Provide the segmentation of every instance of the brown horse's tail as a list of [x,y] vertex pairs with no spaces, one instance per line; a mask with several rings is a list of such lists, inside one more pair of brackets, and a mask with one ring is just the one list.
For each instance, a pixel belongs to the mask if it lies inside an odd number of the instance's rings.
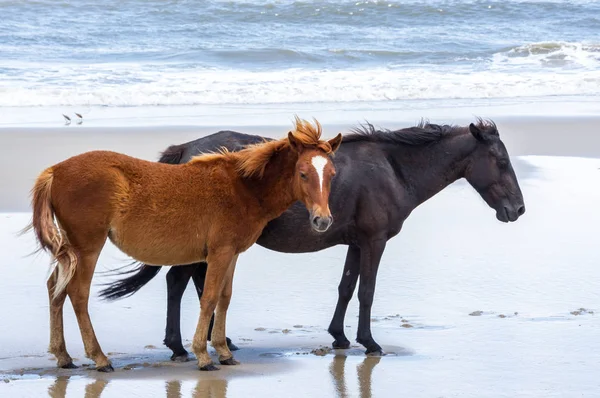
[[41,249],[51,252],[56,268],[52,274],[56,273],[57,278],[53,293],[53,297],[57,296],[65,290],[73,276],[77,267],[78,259],[76,254],[69,242],[65,232],[60,229],[55,222],[55,213],[52,204],[51,190],[53,179],[53,171],[51,167],[42,172],[37,179],[32,191],[32,197],[33,217],[32,222],[23,232],[33,228]]

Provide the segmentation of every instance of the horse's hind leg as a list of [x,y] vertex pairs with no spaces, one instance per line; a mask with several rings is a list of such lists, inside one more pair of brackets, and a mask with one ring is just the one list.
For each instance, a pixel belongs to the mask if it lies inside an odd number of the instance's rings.
[[235,365],[240,364],[233,357],[226,341],[226,315],[231,300],[232,292],[232,282],[238,256],[236,254],[233,258],[225,276],[224,284],[216,309],[215,324],[212,334],[212,344],[219,355],[219,360],[222,365]]
[[167,284],[167,323],[165,333],[164,343],[173,353],[170,360],[184,362],[188,360],[188,353],[184,348],[182,344],[180,321],[181,315],[181,300],[190,279],[196,267],[194,263],[190,265],[178,266],[172,266],[166,276]]
[[79,256],[80,262],[71,281],[67,287],[67,293],[71,301],[76,315],[85,349],[86,356],[94,361],[96,365],[96,370],[103,372],[110,372],[114,370],[110,362],[103,352],[98,342],[89,316],[88,305],[91,282],[96,264],[101,249],[101,245],[98,250],[91,253],[82,254]]
[[56,356],[57,362],[57,366],[65,369],[78,368],[73,363],[71,356],[67,353],[64,335],[63,318],[63,309],[67,293],[64,291],[55,298],[52,297],[56,283],[57,274],[58,270],[56,268],[51,275],[47,282],[47,286],[49,297],[50,323],[50,339],[49,352]]

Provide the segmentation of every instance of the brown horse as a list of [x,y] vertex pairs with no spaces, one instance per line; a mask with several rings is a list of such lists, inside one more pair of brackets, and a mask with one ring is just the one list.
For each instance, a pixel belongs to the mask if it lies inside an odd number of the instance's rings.
[[310,225],[318,232],[325,232],[333,222],[328,204],[331,180],[335,170],[329,155],[337,150],[342,140],[341,134],[328,141],[321,140],[321,126],[315,119],[315,126],[296,117],[295,130],[284,139],[257,144],[238,152],[221,152],[201,155],[183,165],[171,165],[147,161],[108,151],[94,151],[75,156],[44,170],[38,178],[32,191],[33,221],[27,229],[34,228],[40,248],[51,252],[56,264],[47,284],[50,301],[50,352],[56,356],[59,367],[68,368],[76,367],[66,349],[63,328],[63,305],[68,294],[75,311],[85,348],[86,356],[92,359],[98,371],[113,371],[112,366],[97,341],[88,312],[89,290],[96,263],[107,237],[121,250],[136,260],[155,265],[178,265],[205,261],[209,264],[201,306],[201,312],[192,347],[201,370],[216,370],[206,349],[209,322],[216,307],[216,316],[211,340],[223,365],[237,364],[226,344],[225,319],[232,292],[232,282],[237,256],[254,244],[267,223],[279,216],[296,201],[301,201],[310,212]]

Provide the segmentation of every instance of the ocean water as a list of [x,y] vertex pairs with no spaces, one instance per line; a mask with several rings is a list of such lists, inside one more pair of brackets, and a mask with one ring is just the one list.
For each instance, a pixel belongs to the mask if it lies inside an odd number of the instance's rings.
[[0,116],[7,107],[116,107],[359,102],[513,99],[561,97],[592,97],[600,95],[600,1],[457,0],[401,1],[321,0],[244,1],[75,0],[0,0]]

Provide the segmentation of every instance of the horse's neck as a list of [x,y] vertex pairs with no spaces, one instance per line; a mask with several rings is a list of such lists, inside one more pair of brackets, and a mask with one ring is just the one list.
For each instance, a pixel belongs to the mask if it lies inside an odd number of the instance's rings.
[[471,154],[475,148],[476,140],[469,134],[463,134],[450,136],[431,146],[411,148],[418,153],[409,164],[403,167],[403,175],[405,175],[405,182],[410,186],[410,190],[415,196],[417,203],[421,204],[454,182],[463,177]]
[[262,178],[249,180],[247,185],[260,204],[260,213],[269,221],[279,216],[295,202],[299,199],[294,189],[293,178],[296,165],[298,159],[297,155],[288,148],[285,148],[275,155],[266,167]]

